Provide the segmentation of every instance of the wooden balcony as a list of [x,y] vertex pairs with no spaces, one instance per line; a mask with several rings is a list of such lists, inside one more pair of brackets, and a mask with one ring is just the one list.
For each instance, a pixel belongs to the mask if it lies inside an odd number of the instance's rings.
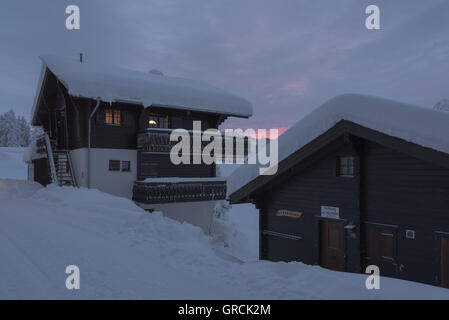
[[[151,128],[146,131],[141,133],[138,135],[137,144],[139,150],[143,152],[170,153],[172,147],[176,145],[179,141],[170,141],[170,136],[174,129]],[[247,137],[238,138],[231,136],[225,138],[221,136],[223,140],[222,156],[226,155],[236,155],[236,148],[238,139],[242,139],[243,147],[243,154],[239,156],[244,156],[248,155],[249,143]],[[193,143],[193,131],[188,130],[190,137],[190,145],[192,149]],[[201,150],[211,142],[208,141],[201,141]],[[229,141],[232,140],[231,149],[228,150],[225,141]],[[200,133],[204,136],[204,131]]]
[[223,178],[150,178],[143,181],[135,181],[133,189],[133,200],[140,203],[151,204],[163,203],[180,202],[221,200],[226,198],[226,180]]

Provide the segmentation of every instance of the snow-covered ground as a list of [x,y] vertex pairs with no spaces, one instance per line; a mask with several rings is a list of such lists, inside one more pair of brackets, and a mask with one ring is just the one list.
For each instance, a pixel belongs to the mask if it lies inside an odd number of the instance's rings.
[[[217,252],[215,240],[203,234],[200,228],[164,217],[159,213],[148,214],[128,200],[93,190],[51,186],[44,188],[37,184],[20,180],[4,179],[0,177],[0,298],[35,298],[90,299],[119,298],[182,299],[365,299],[400,298],[449,299],[449,290],[395,279],[381,278],[381,290],[366,290],[365,285],[365,275],[336,272],[300,263],[277,263],[262,261],[236,262]],[[66,277],[65,270],[68,265],[77,265],[80,269],[80,290],[67,290],[65,286]],[[251,230],[252,215],[245,216],[247,226],[239,218],[238,211],[231,211],[228,220],[235,224],[241,224],[241,230]],[[14,164],[2,160],[0,164],[1,172],[8,172],[7,168]],[[237,245],[239,237],[235,237],[233,245]],[[245,211],[245,207],[240,205],[239,210]]]
[[27,168],[26,164],[22,160],[22,156],[25,148],[0,147],[0,178],[27,179]]

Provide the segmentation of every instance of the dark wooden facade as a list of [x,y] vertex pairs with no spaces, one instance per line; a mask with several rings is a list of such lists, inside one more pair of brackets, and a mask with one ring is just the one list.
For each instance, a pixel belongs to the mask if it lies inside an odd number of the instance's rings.
[[[220,114],[204,113],[185,110],[174,109],[161,106],[153,106],[148,108],[135,104],[116,102],[110,103],[102,101],[91,121],[91,148],[125,149],[138,150],[138,167],[137,178],[142,179],[149,177],[215,177],[215,165],[182,165],[176,166],[171,163],[168,151],[160,152],[149,152],[138,147],[137,143],[139,133],[147,132],[148,126],[148,117],[153,114],[166,116],[168,120],[167,130],[179,128],[192,130],[193,121],[201,121],[203,130],[211,128],[217,128],[227,117]],[[66,89],[53,73],[47,69],[44,77],[42,90],[38,98],[38,109],[33,123],[41,125],[49,136],[55,150],[71,150],[89,147],[89,118],[98,102],[94,99],[70,96]],[[105,124],[106,110],[120,111],[120,125],[110,124]]]
[[[379,265],[381,275],[449,287],[449,155],[412,144],[348,122],[343,121],[280,163],[278,173],[274,176],[261,176],[231,195],[231,203],[251,201],[260,209],[260,258],[275,261],[301,261],[308,264],[318,264],[333,269],[351,272],[364,272],[367,265]],[[355,159],[353,177],[338,176],[338,159],[349,156]],[[333,219],[322,216],[322,206],[339,207],[339,219]],[[302,213],[301,218],[277,214],[279,210],[288,210]]]
[[[121,149],[115,157],[115,152],[104,150],[105,157],[93,156],[88,162],[106,171],[109,179],[118,177],[115,171],[121,171],[133,175],[132,199],[140,203],[148,204],[193,201],[205,201],[226,199],[226,181],[202,179],[216,176],[216,164],[186,164],[174,165],[170,159],[170,150],[176,142],[170,142],[170,133],[175,129],[193,130],[193,121],[201,121],[201,130],[216,129],[228,116],[217,113],[201,112],[156,105],[145,108],[139,104],[120,102],[108,102],[70,95],[64,85],[50,70],[46,68],[36,103],[36,108],[32,121],[33,125],[41,125],[47,134],[50,147],[42,146],[45,156],[51,148],[55,166],[51,167],[50,157],[33,160],[34,170],[34,179],[44,185],[51,183],[57,176],[59,186],[69,180],[70,185],[78,186],[77,179],[81,180],[84,187],[92,184],[91,171],[87,168],[82,156],[84,151],[78,151],[85,148],[101,149]],[[172,178],[200,178],[194,181],[175,183],[143,181],[147,178]],[[127,192],[122,189],[117,188],[121,196]],[[159,120],[155,127],[150,121],[155,119]],[[40,140],[46,145],[47,141],[43,135]],[[120,159],[122,154],[127,154],[126,160]],[[116,164],[115,169],[111,169],[111,161]],[[97,176],[95,184],[102,186]],[[73,167],[77,167],[78,177],[74,172]],[[85,171],[90,176],[83,180]],[[57,172],[52,178],[51,169]],[[116,184],[122,184],[121,180],[117,178]],[[123,185],[128,185],[130,181],[123,181]],[[135,165],[130,159],[136,159]],[[128,170],[122,169],[125,164]],[[72,150],[75,158],[71,158]],[[137,170],[129,170],[134,166]],[[66,160],[62,165],[60,160]],[[244,148],[247,150],[247,141]],[[61,153],[62,157],[56,155]]]

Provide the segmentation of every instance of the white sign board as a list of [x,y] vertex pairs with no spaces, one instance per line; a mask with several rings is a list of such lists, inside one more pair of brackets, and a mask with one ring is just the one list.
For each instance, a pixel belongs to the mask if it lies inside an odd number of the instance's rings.
[[339,213],[339,209],[338,207],[322,206],[321,207],[321,215],[322,217],[338,219],[340,218]]

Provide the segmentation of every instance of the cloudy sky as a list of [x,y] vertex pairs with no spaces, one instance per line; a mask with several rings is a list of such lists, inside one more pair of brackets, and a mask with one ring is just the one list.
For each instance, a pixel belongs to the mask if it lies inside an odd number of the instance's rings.
[[[146,72],[154,67],[169,75],[199,79],[244,96],[254,104],[254,116],[249,120],[229,120],[225,127],[286,128],[328,99],[339,94],[352,92],[381,96],[419,105],[432,106],[441,99],[449,97],[449,0],[306,0],[227,0],[63,1],[2,0],[0,4],[0,113],[12,108],[19,114],[29,117],[40,71],[39,54],[50,53],[76,57],[81,51],[90,62],[100,61]],[[79,5],[81,13],[81,29],[69,31],[65,27],[65,7],[71,4]],[[381,15],[381,30],[366,30],[365,25],[365,8],[371,4],[379,5]]]

